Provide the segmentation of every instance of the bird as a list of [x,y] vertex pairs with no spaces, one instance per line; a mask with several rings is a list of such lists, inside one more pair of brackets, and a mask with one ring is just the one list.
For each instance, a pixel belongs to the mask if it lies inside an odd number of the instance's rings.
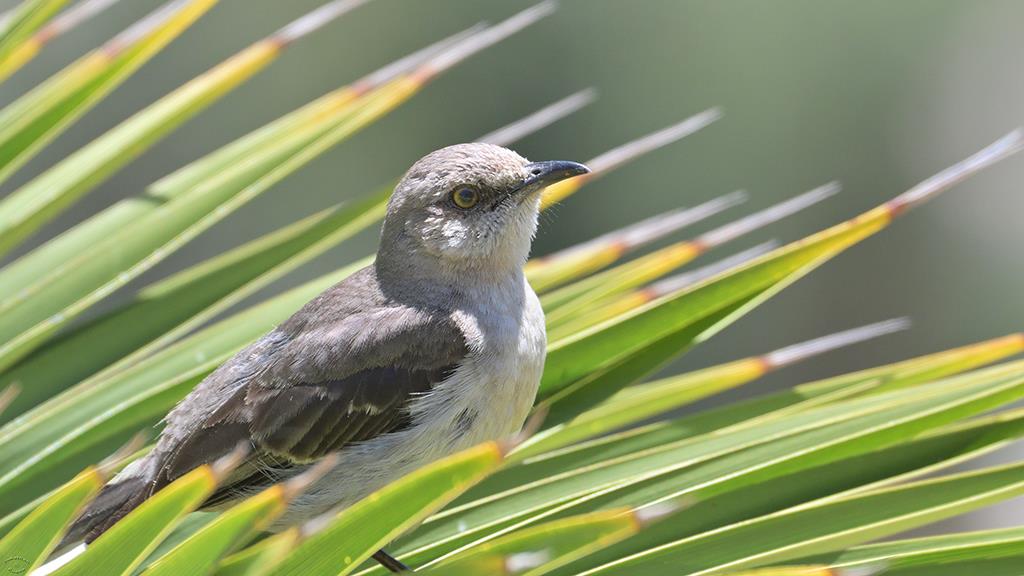
[[[590,172],[584,164],[568,161],[531,162],[512,150],[483,142],[448,146],[422,157],[405,173],[388,200],[375,261],[313,298],[293,315],[215,369],[168,413],[154,448],[114,477],[71,526],[61,545],[92,542],[157,491],[198,466],[213,463],[243,445],[247,450],[242,462],[201,506],[215,510],[297,475],[329,456],[335,463],[268,528],[272,532],[351,505],[389,483],[429,463],[482,442],[507,438],[519,432],[532,407],[542,374],[547,345],[543,310],[522,269],[537,230],[541,193],[548,185]],[[382,549],[372,557],[395,573],[409,568]]]

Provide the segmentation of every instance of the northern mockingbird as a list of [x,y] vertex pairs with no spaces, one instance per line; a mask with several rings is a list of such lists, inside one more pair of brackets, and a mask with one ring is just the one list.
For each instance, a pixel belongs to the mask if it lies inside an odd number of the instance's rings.
[[[248,457],[203,505],[208,508],[232,502],[300,473],[328,454],[337,453],[337,464],[289,507],[271,528],[277,530],[336,508],[350,505],[390,482],[430,462],[481,442],[511,436],[520,429],[533,403],[544,363],[546,344],[544,314],[522,271],[536,230],[540,192],[548,185],[589,171],[580,163],[560,161],[531,163],[513,151],[492,144],[457,144],[431,153],[414,164],[394,190],[387,209],[375,262],[317,296],[299,311],[215,370],[170,412],[155,448],[115,477],[73,525],[64,543],[90,542],[157,491],[195,467],[215,461],[245,442],[251,447]],[[382,551],[373,557],[396,572],[405,567]]]

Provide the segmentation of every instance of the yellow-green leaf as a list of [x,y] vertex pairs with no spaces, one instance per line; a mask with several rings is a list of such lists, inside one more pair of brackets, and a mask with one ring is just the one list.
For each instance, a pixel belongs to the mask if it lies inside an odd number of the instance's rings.
[[302,538],[301,528],[293,527],[268,537],[224,559],[213,573],[216,576],[264,576],[292,550],[298,545]]
[[[12,56],[24,42],[28,41],[33,33],[44,24],[66,4],[68,0],[24,0],[0,25],[0,70],[5,64],[6,60]],[[4,76],[0,76],[1,82]]]
[[56,576],[128,576],[134,569],[171,531],[180,519],[200,505],[216,488],[219,476],[211,466],[202,466],[180,478],[155,494],[126,516],[88,546],[85,552],[55,572]]
[[[91,108],[214,5],[218,0],[172,0],[96,50],[80,59],[0,111],[0,182],[4,181],[43,147]],[[0,227],[4,239],[0,241],[0,252],[7,250],[17,238],[7,238],[20,220],[7,213],[18,203],[9,198],[1,204],[0,214],[4,214]]]
[[88,468],[76,477],[49,496],[24,519],[0,540],[0,560],[4,569],[13,574],[27,574],[42,563],[60,540],[64,530],[86,503],[96,494],[107,480],[96,468]]
[[629,509],[610,509],[566,518],[546,523],[509,534],[432,565],[425,573],[435,575],[459,575],[472,576],[486,574],[512,574],[526,576],[540,576],[589,553],[637,533],[645,521],[640,515]]
[[496,443],[488,443],[464,451],[429,465],[385,487],[327,520],[328,524],[301,544],[269,573],[275,576],[343,576],[350,573],[380,548],[422,520],[465,490],[495,470],[503,460],[503,451]]
[[187,574],[206,574],[225,555],[248,537],[263,529],[283,512],[292,496],[284,486],[276,485],[233,505],[222,514],[201,528],[180,544],[157,559],[142,573],[146,576],[177,576]]

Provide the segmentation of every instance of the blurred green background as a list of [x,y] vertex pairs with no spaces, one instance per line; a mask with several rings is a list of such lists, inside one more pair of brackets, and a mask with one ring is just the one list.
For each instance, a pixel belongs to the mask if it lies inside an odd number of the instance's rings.
[[[725,118],[707,129],[596,182],[543,217],[535,251],[540,255],[671,208],[694,204],[741,187],[751,192],[751,201],[690,232],[711,227],[836,178],[845,186],[842,195],[702,258],[704,264],[770,238],[789,241],[870,208],[1024,122],[1024,1],[966,0],[777,1],[565,0],[556,15],[459,66],[395,113],[329,153],[208,232],[144,277],[145,283],[343,199],[358,197],[389,181],[430,149],[474,138],[581,88],[596,86],[601,98],[588,108],[520,143],[516,148],[530,159],[584,159],[716,104],[724,108]],[[991,169],[820,269],[681,360],[679,367],[698,367],[757,353],[828,332],[894,316],[911,316],[914,329],[782,371],[744,390],[763,391],[838,372],[886,362],[1021,330],[1024,161],[1018,158]],[[483,19],[496,21],[530,4],[503,0],[376,0],[297,44],[272,67],[167,138],[47,228],[34,243],[128,195],[175,168],[320,95],[413,50]],[[168,91],[318,4],[319,0],[224,0],[0,190],[2,195]],[[161,0],[126,0],[63,38],[2,87],[2,105],[159,5]],[[376,232],[348,243],[269,289],[275,292],[362,256],[374,248]],[[957,520],[961,528],[1019,523],[1024,505],[1019,502]],[[15,4],[0,0],[0,11]]]

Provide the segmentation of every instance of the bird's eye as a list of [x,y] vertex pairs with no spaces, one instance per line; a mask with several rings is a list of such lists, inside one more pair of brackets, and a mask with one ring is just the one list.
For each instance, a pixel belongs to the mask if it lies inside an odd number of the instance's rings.
[[460,208],[465,209],[470,209],[478,203],[479,199],[479,194],[476,189],[469,187],[461,187],[454,190],[451,197],[454,204]]

